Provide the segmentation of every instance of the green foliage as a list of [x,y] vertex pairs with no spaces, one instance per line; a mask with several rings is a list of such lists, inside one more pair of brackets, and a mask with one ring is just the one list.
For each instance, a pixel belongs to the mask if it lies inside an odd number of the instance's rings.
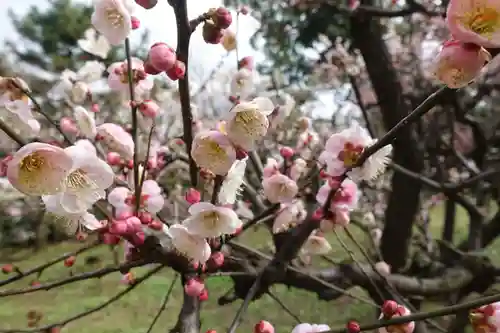
[[32,6],[26,15],[22,17],[17,16],[14,12],[10,11],[9,15],[16,30],[26,42],[22,46],[9,41],[9,45],[14,53],[18,56],[20,60],[39,67],[45,70],[58,72],[68,68],[74,68],[81,54],[77,47],[77,41],[83,36],[84,32],[90,25],[90,19],[93,7],[81,4],[76,4],[68,0],[50,0],[50,6],[47,10],[41,11],[37,6]]

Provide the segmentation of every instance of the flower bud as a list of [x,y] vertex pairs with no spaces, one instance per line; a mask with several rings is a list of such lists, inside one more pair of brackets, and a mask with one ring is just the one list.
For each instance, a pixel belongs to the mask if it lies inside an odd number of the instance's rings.
[[347,325],[347,327],[348,333],[359,333],[360,331],[360,326],[358,322],[354,321],[349,321]]
[[121,164],[121,157],[118,153],[114,152],[108,152],[106,157],[107,163],[111,166],[116,166]]
[[132,235],[132,244],[135,246],[140,246],[145,243],[144,242],[146,237],[144,232],[140,231]]
[[185,196],[185,200],[190,204],[194,204],[200,202],[201,198],[201,196],[200,192],[193,188],[189,188],[186,193]]
[[104,244],[109,245],[117,245],[120,241],[120,237],[117,236],[110,233],[104,233],[102,236],[102,240]]
[[182,79],[184,78],[186,69],[185,64],[181,61],[177,60],[174,66],[165,72],[170,79],[176,81],[174,80]]
[[177,59],[175,51],[166,44],[164,43],[156,43],[150,48],[148,58],[150,64],[159,71],[166,71],[172,68],[175,64]]
[[202,31],[203,38],[206,43],[213,44],[219,44],[221,41],[224,35],[224,33],[222,29],[218,27],[213,23],[209,21],[208,21],[204,23]]
[[212,254],[208,262],[208,264],[212,269],[216,269],[222,266],[224,262],[224,255],[222,252],[218,251],[213,253]]
[[135,0],[136,3],[140,6],[146,9],[150,9],[157,5],[158,0]]
[[204,302],[204,301],[208,300],[208,293],[207,289],[204,289],[200,294],[198,297],[198,298],[200,302]]
[[254,326],[254,333],[274,333],[275,331],[273,326],[271,323],[267,321],[261,320]]
[[240,60],[239,61],[238,66],[239,70],[241,68],[246,68],[249,70],[253,70],[254,66],[253,58],[250,56],[245,56],[247,57],[244,57]]
[[14,270],[14,266],[11,264],[6,264],[4,265],[3,265],[1,269],[4,274],[9,274],[13,272]]
[[192,297],[196,297],[200,296],[203,291],[204,289],[205,291],[205,286],[203,282],[201,280],[192,278],[188,280],[187,281],[184,286],[184,291],[185,289],[186,294]]
[[158,104],[151,100],[147,100],[141,103],[140,103],[138,108],[141,113],[144,117],[152,118],[156,118],[159,112],[160,108]]
[[76,260],[76,257],[75,256],[71,256],[67,258],[64,261],[64,265],[67,267],[72,267],[74,264]]
[[398,304],[393,300],[387,300],[383,303],[382,310],[382,314],[387,318],[391,318],[396,312],[398,308]]
[[287,159],[291,158],[294,154],[294,150],[290,147],[285,146],[280,149],[280,154],[283,158]]
[[140,26],[140,21],[137,17],[133,16],[131,17],[131,21],[132,29],[134,30],[138,29]]
[[136,232],[142,230],[141,225],[142,225],[141,221],[138,217],[134,216],[133,216],[126,219],[125,222],[127,226],[127,232],[131,232],[129,233]]
[[110,234],[115,235],[123,235],[127,233],[128,229],[127,223],[125,221],[121,220],[116,220],[118,221],[113,221],[109,226],[109,230]]
[[62,117],[59,124],[62,131],[69,134],[74,134],[78,133],[78,129],[74,122],[71,118],[67,117]]
[[159,231],[163,229],[163,223],[161,221],[157,220],[154,220],[148,225],[151,229]]
[[230,26],[232,22],[232,18],[231,13],[228,9],[223,7],[220,7],[215,10],[210,10],[211,18],[214,22],[215,26],[221,29],[226,29]]

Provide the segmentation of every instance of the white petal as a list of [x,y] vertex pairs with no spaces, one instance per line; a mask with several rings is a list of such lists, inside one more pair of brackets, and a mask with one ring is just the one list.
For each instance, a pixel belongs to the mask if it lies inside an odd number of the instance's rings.
[[208,202],[199,202],[190,206],[188,212],[192,215],[196,215],[202,213],[206,211],[212,211],[216,209],[216,206]]

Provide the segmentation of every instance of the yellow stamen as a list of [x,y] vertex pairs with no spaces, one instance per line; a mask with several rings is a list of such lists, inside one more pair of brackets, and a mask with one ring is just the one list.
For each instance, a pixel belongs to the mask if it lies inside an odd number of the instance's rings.
[[480,35],[488,38],[492,36],[494,33],[500,29],[500,12],[493,8],[485,6],[475,8],[470,12],[465,15],[462,22],[474,32]]

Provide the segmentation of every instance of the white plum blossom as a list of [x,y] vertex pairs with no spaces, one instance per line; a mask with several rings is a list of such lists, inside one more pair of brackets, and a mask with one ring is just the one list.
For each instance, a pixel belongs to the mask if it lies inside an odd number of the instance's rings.
[[80,106],[76,106],[74,109],[74,116],[76,125],[82,135],[83,134],[86,138],[94,139],[97,133],[97,129],[95,119],[94,113],[87,111],[84,107]]
[[325,332],[330,330],[330,326],[323,324],[316,324],[302,323],[295,326],[291,333],[314,333]]
[[[156,181],[152,180],[145,180],[142,185],[141,197],[139,199],[138,197],[140,209],[144,210],[152,214],[158,213],[163,207],[165,202],[160,187]],[[113,189],[108,195],[108,201],[116,210],[117,214],[125,212],[132,212],[135,208],[136,201],[134,200],[135,192],[123,186],[120,186]]]
[[236,145],[248,151],[253,149],[256,141],[262,138],[266,135],[269,125],[268,117],[272,112],[275,106],[269,98],[258,97],[248,102],[243,101],[234,106],[229,113],[225,128],[228,138]]
[[78,40],[77,43],[80,48],[84,51],[88,53],[99,57],[102,59],[106,59],[111,49],[111,46],[108,41],[104,35],[100,34],[93,28],[88,28],[84,34],[84,38]]
[[206,169],[217,175],[226,175],[236,160],[236,153],[235,149],[227,137],[227,136],[220,132],[216,131],[208,131],[204,132],[199,132],[193,140],[191,152],[192,157],[199,167]]
[[319,234],[311,234],[306,241],[302,247],[301,250],[302,253],[308,255],[324,255],[330,252],[332,249],[331,245],[325,237]]
[[264,179],[262,183],[264,194],[268,200],[272,203],[284,203],[292,201],[298,193],[298,187],[296,182],[291,179],[287,176],[282,174],[276,174]]
[[207,202],[200,202],[190,206],[189,211],[190,217],[183,221],[182,223],[188,230],[191,234],[201,237],[212,238],[227,234],[234,234],[242,225],[242,223],[235,212],[230,208],[220,207]]
[[239,69],[232,79],[230,86],[230,94],[243,100],[247,99],[253,91],[255,87],[254,86],[254,73],[250,70],[244,67]]
[[232,204],[235,202],[241,186],[243,184],[248,157],[243,158],[245,159],[235,161],[232,166],[224,180],[222,185],[218,196],[218,200],[221,205]]
[[80,147],[85,150],[90,154],[93,155],[97,155],[97,151],[94,145],[89,140],[85,139],[79,139],[81,140],[77,140],[74,144],[74,146]]
[[201,237],[191,234],[185,226],[179,224],[175,224],[169,228],[168,233],[171,238],[172,244],[177,251],[189,259],[195,262],[203,264],[210,258],[211,253],[211,249],[208,243],[205,238]]
[[2,107],[0,107],[0,120],[11,127],[14,131],[18,132],[21,136],[25,136],[30,137],[38,135],[40,131],[41,126],[39,122],[33,115],[30,104],[28,102],[21,100],[16,100],[6,104]]
[[85,227],[86,230],[92,231],[103,228],[105,224],[98,220],[95,215],[87,211],[83,211],[79,213],[72,214],[63,209],[58,201],[54,200],[46,200],[47,197],[42,197],[43,202],[45,207],[45,211],[53,215],[55,220],[58,224],[63,226],[66,230],[74,232],[81,226]]
[[111,45],[121,45],[129,35],[132,30],[132,11],[133,9],[130,2],[126,0],[94,0],[94,11],[91,18],[91,21],[95,29],[103,35],[104,35]]
[[273,233],[278,233],[283,232],[294,226],[302,221],[306,216],[307,212],[302,201],[298,200],[288,204],[284,205],[282,204],[280,210],[275,217],[272,229]]
[[133,158],[134,150],[135,145],[132,137],[124,128],[116,124],[112,123],[104,123],[97,127],[97,132],[101,138],[101,142],[107,147],[109,151],[113,151],[117,153],[126,160],[130,160]]
[[[340,176],[350,168],[355,166],[364,150],[368,147],[376,143],[376,140],[372,139],[367,131],[358,124],[354,124],[352,127],[332,135],[327,141],[325,145],[325,149],[319,157],[320,162],[326,164],[326,171],[329,176]],[[355,168],[348,174],[356,179],[360,179],[369,180],[375,178],[384,171],[389,161],[388,157],[392,150],[392,146],[388,145],[378,151],[367,159],[362,166]]]
[[49,195],[58,193],[64,190],[66,177],[72,169],[73,161],[64,149],[53,145],[35,142],[27,144],[18,150],[7,163],[7,169],[6,176],[14,188],[27,195],[34,196]]
[[107,163],[96,156],[89,153],[89,151],[82,146],[77,146],[73,145],[65,149],[65,152],[72,158],[73,164],[71,169],[65,181],[65,186],[63,192],[52,195],[45,195],[42,198],[46,205],[57,206],[58,203],[63,210],[70,214],[79,214],[86,211],[97,201],[106,197],[105,190],[113,184],[114,180],[114,173],[111,167]]

